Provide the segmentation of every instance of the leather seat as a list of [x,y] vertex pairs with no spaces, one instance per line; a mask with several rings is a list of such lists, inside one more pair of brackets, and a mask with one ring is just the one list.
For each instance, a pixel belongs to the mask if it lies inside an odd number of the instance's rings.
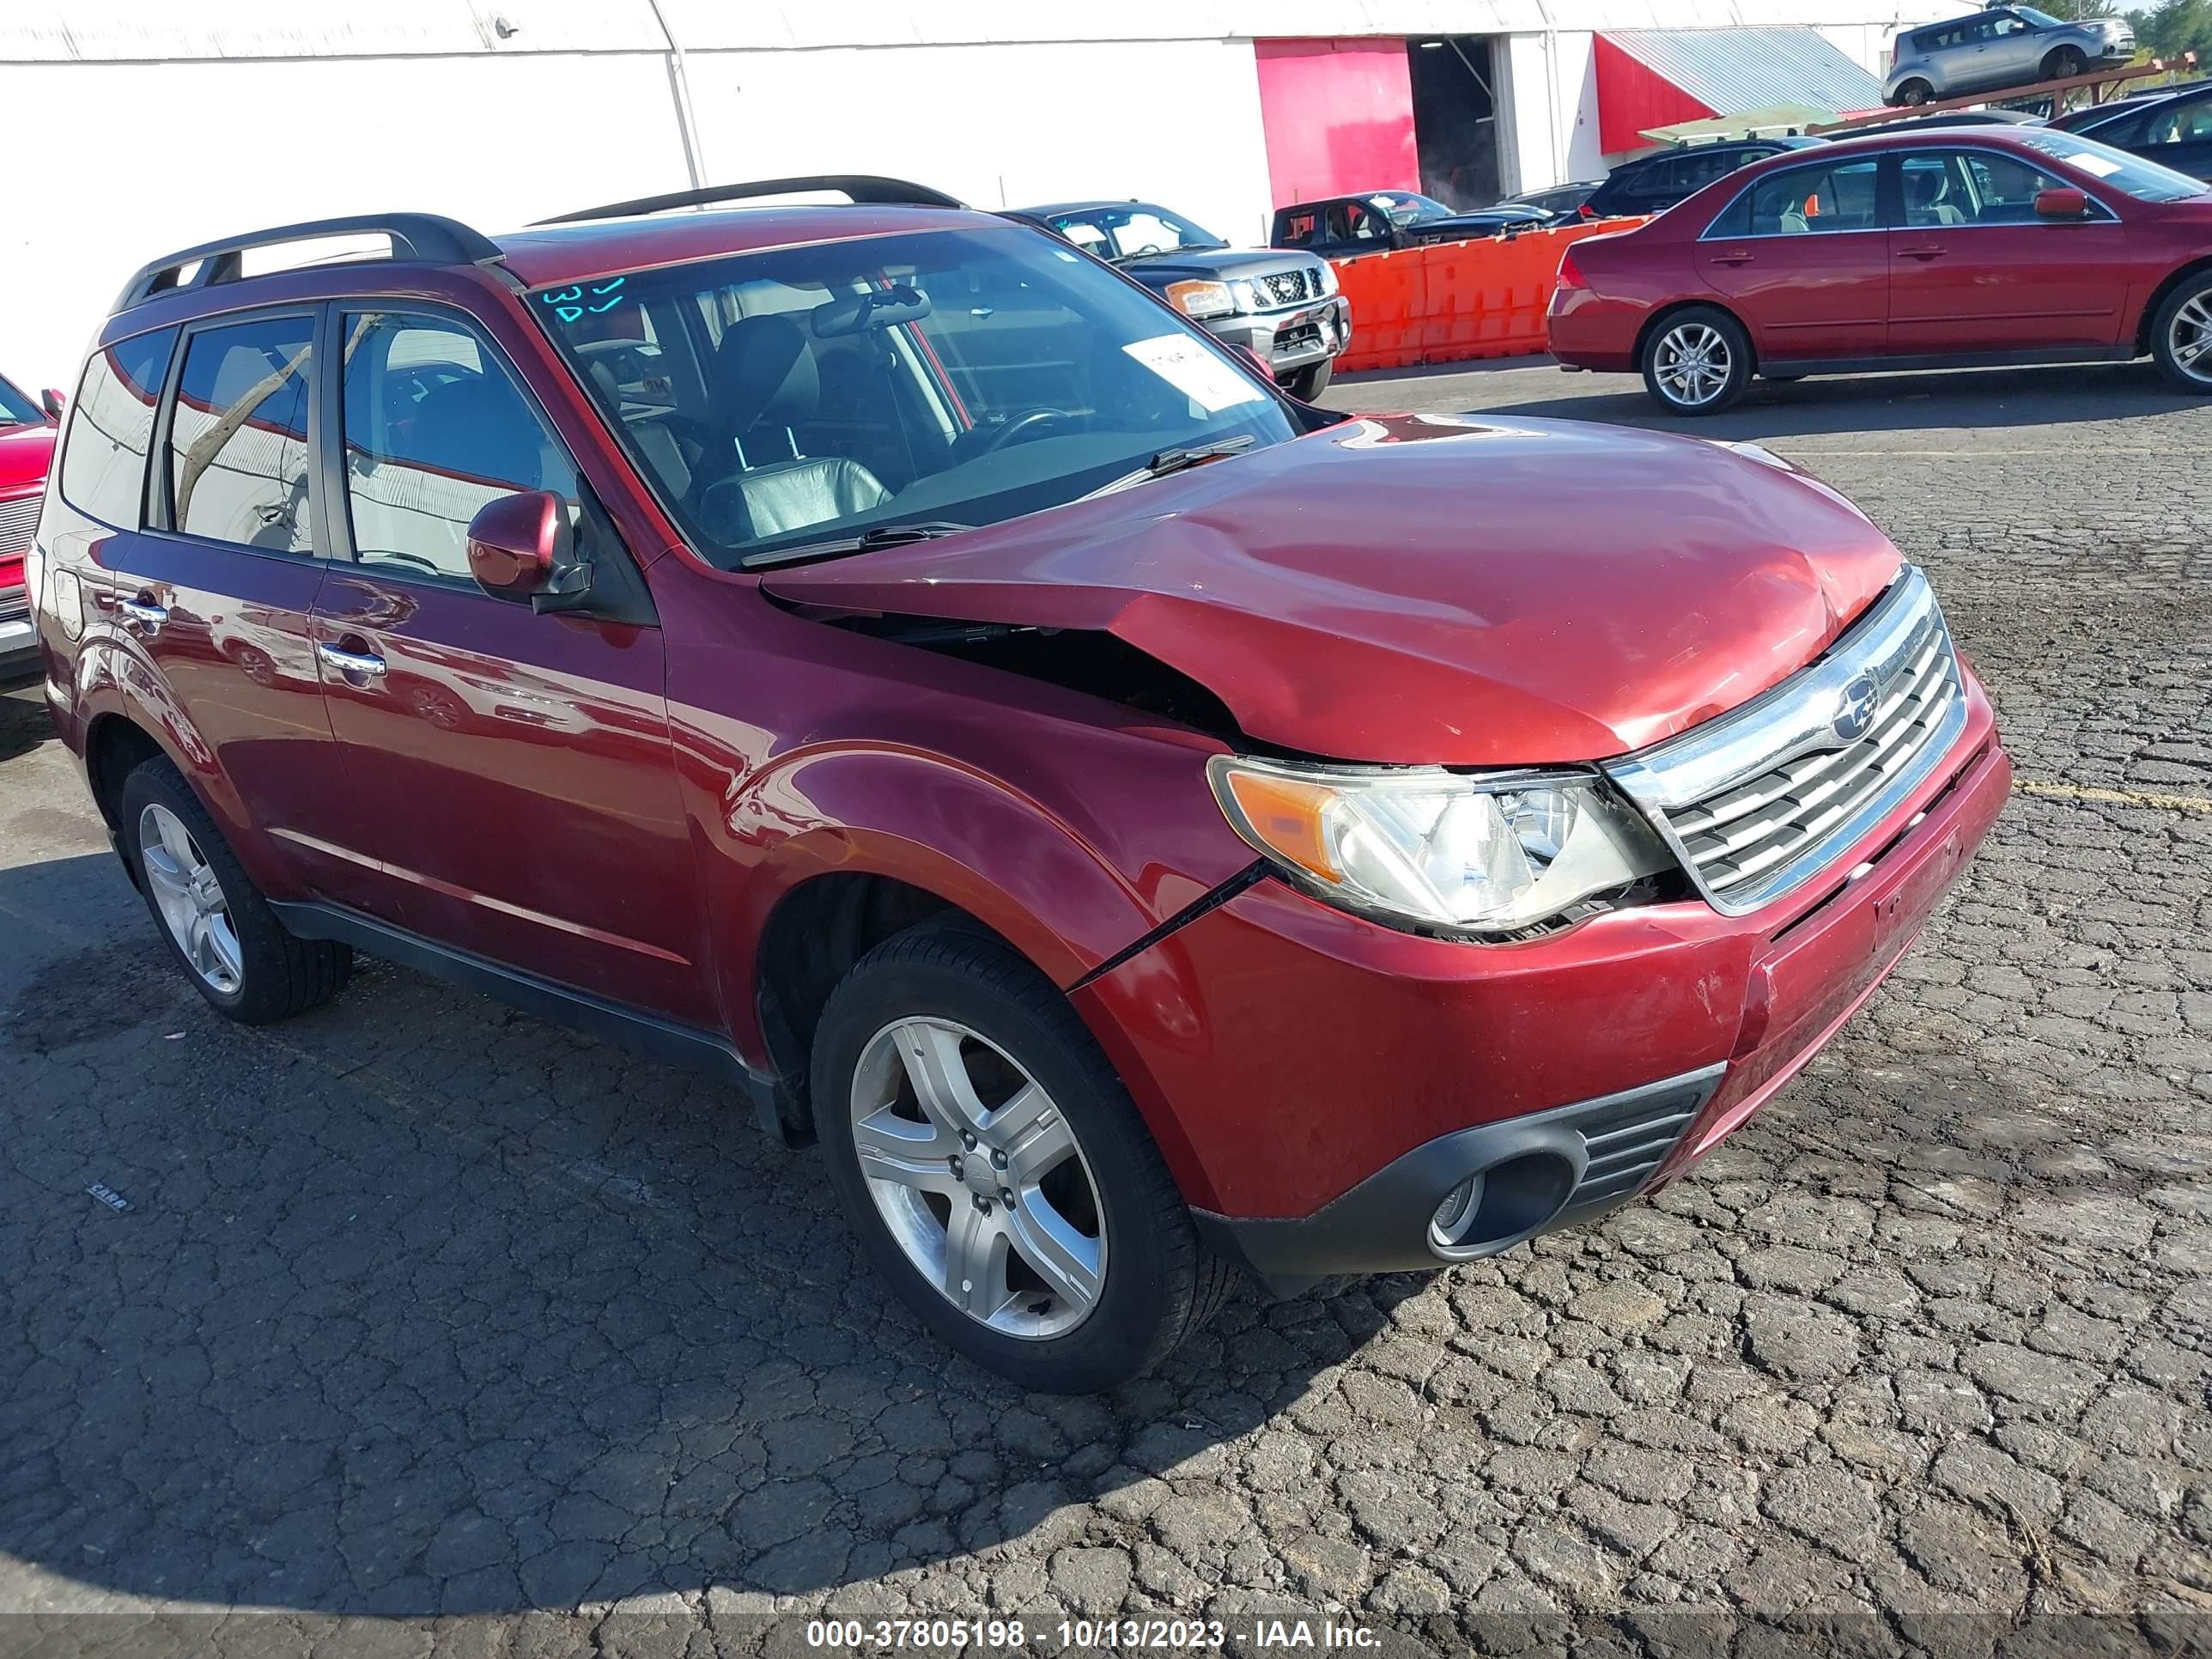
[[[820,398],[819,375],[808,337],[799,321],[786,314],[768,314],[740,319],[726,331],[715,357],[714,425],[732,444],[744,470],[717,488],[733,483],[741,494],[750,538],[773,536],[866,513],[891,499],[889,491],[866,466],[848,458],[799,456],[793,428],[816,415]],[[786,458],[769,459],[779,450],[788,452]]]

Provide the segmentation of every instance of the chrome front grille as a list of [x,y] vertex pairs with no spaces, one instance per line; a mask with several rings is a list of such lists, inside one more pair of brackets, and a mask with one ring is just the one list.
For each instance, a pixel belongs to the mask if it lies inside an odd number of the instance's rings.
[[1966,720],[1963,690],[1948,632],[1923,573],[1910,566],[1892,588],[1823,658],[1763,697],[1695,730],[1607,769],[1665,836],[1705,897],[1727,914],[1742,914],[1779,897],[1822,873],[1929,775],[1951,747]]
[[7,501],[0,501],[0,556],[11,556],[26,551],[33,543],[42,498],[38,493]]
[[1264,275],[1256,280],[1271,303],[1278,305],[1293,304],[1318,295],[1319,286],[1317,276],[1301,269]]

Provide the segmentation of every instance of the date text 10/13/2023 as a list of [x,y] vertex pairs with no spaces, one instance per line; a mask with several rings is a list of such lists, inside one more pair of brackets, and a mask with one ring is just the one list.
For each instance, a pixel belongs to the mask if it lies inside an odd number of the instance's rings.
[[[1059,1649],[1156,1650],[1215,1650],[1239,1639],[1255,1648],[1288,1650],[1367,1650],[1378,1646],[1376,1633],[1354,1623],[1292,1619],[1257,1619],[1245,1625],[1216,1620],[1181,1619],[1057,1620],[1035,1626],[1040,1645],[1054,1635]],[[1018,1650],[1030,1644],[1031,1627],[1020,1620],[964,1620],[939,1618],[906,1620],[817,1620],[807,1623],[805,1639],[811,1648],[865,1651],[958,1649]]]

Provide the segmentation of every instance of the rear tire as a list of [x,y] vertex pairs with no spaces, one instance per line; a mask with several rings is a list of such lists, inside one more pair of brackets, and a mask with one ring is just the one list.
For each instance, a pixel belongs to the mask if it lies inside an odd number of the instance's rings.
[[1334,360],[1326,359],[1320,362],[1294,372],[1281,383],[1284,390],[1297,401],[1311,403],[1326,390],[1332,378]]
[[118,797],[117,817],[123,850],[161,934],[197,989],[216,1012],[243,1024],[264,1024],[302,1013],[333,998],[349,978],[353,954],[343,944],[299,939],[283,928],[185,778],[166,757],[145,759],[126,776]]
[[2064,46],[2055,50],[2045,57],[2041,66],[2041,79],[2051,80],[2077,76],[2086,72],[2087,66],[2086,56],[2076,47]]
[[1929,101],[1933,96],[1932,84],[1924,80],[1914,79],[1907,82],[1899,88],[1894,101],[1897,105],[1908,107],[1916,107]]
[[1109,1389],[1155,1367],[1215,1310],[1234,1271],[1200,1243],[1184,1200],[1112,1066],[1060,990],[1003,943],[966,926],[929,922],[890,939],[865,956],[832,994],[816,1031],[811,1077],[815,1123],[842,1207],[874,1265],[921,1321],[957,1352],[1024,1388],[1070,1395]]
[[1688,307],[1667,317],[1644,343],[1641,367],[1649,394],[1661,407],[1675,415],[1704,416],[1724,410],[1740,398],[1753,373],[1753,354],[1747,335],[1734,317],[1715,307]]
[[2154,319],[2151,332],[2152,356],[2162,374],[2178,388],[2198,396],[2212,395],[2212,270],[2185,278],[2162,302]]

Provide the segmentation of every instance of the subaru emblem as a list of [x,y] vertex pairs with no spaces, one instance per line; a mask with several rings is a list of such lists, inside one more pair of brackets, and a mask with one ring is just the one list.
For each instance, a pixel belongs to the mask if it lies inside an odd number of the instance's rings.
[[1878,700],[1878,690],[1871,676],[1862,673],[1845,684],[1838,696],[1837,712],[1832,717],[1832,728],[1836,738],[1845,743],[1856,742],[1868,732],[1874,722]]

